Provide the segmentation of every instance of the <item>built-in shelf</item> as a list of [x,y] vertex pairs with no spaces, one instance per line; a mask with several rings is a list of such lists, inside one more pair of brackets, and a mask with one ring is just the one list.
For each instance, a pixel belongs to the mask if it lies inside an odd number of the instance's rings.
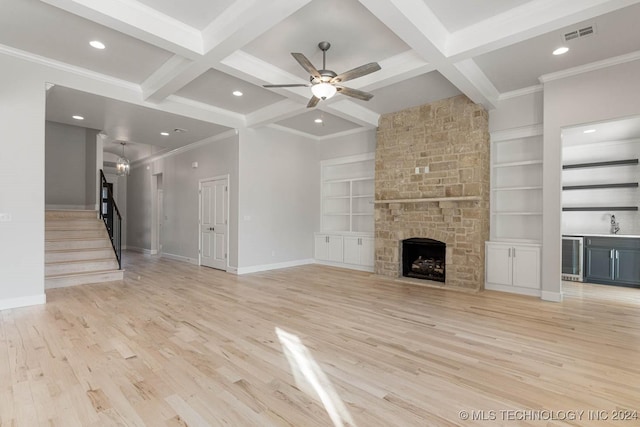
[[521,187],[511,187],[495,188],[491,190],[493,191],[513,191],[534,190],[542,190],[542,186],[523,186]]
[[346,195],[347,196],[327,196],[324,198],[329,199],[350,199],[350,196]]
[[503,212],[493,212],[492,215],[499,216],[537,216],[542,215],[542,212],[525,211],[515,212],[507,212],[501,211]]
[[454,201],[480,201],[483,199],[479,196],[460,196],[456,197],[446,197],[426,198],[404,199],[375,200],[374,203],[377,204],[402,203],[412,203],[431,202]]
[[597,189],[601,189],[624,188],[636,188],[639,186],[638,182],[631,182],[629,183],[625,183],[603,184],[598,184],[576,185],[572,185],[564,186],[561,188],[565,191],[570,190],[578,190]]
[[352,182],[363,181],[372,180],[375,178],[372,176],[368,177],[353,178],[337,179],[333,179],[325,180],[324,182],[329,184],[334,183]]
[[347,212],[347,213],[334,212],[330,212],[328,213],[324,213],[324,215],[329,216],[348,216],[351,214]]
[[372,194],[367,194],[363,195],[356,195],[352,196],[353,199],[362,198],[372,198],[375,196]]
[[611,206],[607,207],[563,207],[562,210],[566,212],[584,212],[605,211],[639,211],[638,206],[618,206],[614,207]]
[[492,166],[496,168],[513,167],[532,165],[538,165],[542,164],[542,160],[527,160],[525,161],[508,162],[502,163],[497,163]]
[[587,163],[573,164],[563,165],[562,167],[564,170],[569,169],[593,168],[598,167],[624,166],[635,165],[639,165],[639,159],[628,159],[624,160],[608,161]]

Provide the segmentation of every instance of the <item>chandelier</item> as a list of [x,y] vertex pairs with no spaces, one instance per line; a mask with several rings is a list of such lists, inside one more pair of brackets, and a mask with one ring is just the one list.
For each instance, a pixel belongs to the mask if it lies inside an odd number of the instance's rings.
[[129,160],[125,157],[124,150],[125,144],[127,143],[123,141],[119,143],[122,145],[122,156],[121,156],[117,159],[116,166],[116,174],[119,176],[123,176],[127,175],[127,177],[130,173],[130,164]]

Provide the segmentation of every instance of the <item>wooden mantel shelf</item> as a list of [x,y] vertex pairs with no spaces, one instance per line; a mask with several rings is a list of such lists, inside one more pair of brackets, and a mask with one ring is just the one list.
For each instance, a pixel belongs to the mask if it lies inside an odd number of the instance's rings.
[[434,202],[453,201],[480,201],[483,199],[479,196],[461,196],[457,197],[445,197],[425,198],[403,199],[374,200],[374,204],[404,203]]

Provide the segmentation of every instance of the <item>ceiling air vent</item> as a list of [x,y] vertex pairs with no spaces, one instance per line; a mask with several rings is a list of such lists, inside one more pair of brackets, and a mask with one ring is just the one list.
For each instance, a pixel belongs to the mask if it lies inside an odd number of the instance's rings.
[[595,25],[591,25],[585,27],[573,30],[566,32],[563,36],[563,40],[566,42],[579,38],[590,36],[596,34],[596,29]]

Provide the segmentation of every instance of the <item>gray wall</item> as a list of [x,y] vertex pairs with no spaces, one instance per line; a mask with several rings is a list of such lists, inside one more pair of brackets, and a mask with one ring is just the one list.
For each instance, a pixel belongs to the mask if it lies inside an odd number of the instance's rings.
[[240,218],[238,239],[239,257],[239,268],[313,259],[313,232],[319,229],[319,186],[320,180],[318,160],[313,140],[270,128],[244,129],[240,131],[240,174],[239,213]]
[[73,208],[84,209],[87,203],[87,129],[79,127],[47,121],[45,127],[45,202],[48,207]]
[[[229,265],[233,268],[248,268],[313,259],[313,232],[319,231],[320,213],[320,160],[375,151],[375,130],[330,140],[318,141],[265,127],[258,129],[241,129],[238,136],[234,136],[152,162],[136,165],[128,179],[127,215],[128,223],[127,244],[129,248],[152,250],[152,193],[157,176],[161,176],[164,201],[164,217],[162,242],[164,254],[185,258],[195,262],[198,258],[198,182],[203,179],[230,174]],[[194,161],[198,161],[198,168],[191,168]]]
[[[238,203],[238,139],[236,135],[148,163],[138,164],[134,166],[127,180],[127,248],[151,250],[153,209],[152,209],[154,181],[161,175],[164,201],[164,217],[162,241],[162,253],[198,261],[198,232],[199,203],[198,186],[199,180],[229,174],[230,200],[229,231],[229,265],[237,267]],[[198,161],[198,168],[191,168],[194,161]]]
[[319,160],[323,160],[366,153],[374,153],[376,148],[376,129],[372,130],[316,142],[316,146]]
[[97,182],[98,178],[96,164],[96,155],[97,139],[99,131],[92,129],[86,129],[86,144],[85,175],[85,202],[88,208],[93,209],[96,207],[97,191]]

